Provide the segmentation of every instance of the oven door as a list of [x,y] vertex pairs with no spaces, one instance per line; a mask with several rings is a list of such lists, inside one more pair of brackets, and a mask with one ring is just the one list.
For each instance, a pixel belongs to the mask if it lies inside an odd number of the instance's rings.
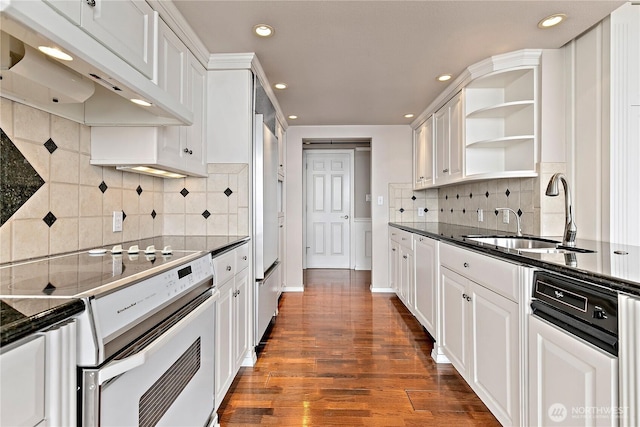
[[211,423],[214,406],[214,338],[215,300],[218,293],[214,294],[209,290],[145,334],[123,352],[98,368],[82,369],[81,383],[82,407],[83,413],[81,418],[83,426],[174,426],[178,425],[203,426]]

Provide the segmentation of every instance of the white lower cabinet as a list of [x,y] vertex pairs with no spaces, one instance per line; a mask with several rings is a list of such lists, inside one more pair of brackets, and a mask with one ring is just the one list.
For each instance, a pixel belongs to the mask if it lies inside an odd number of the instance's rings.
[[624,407],[619,407],[617,397],[618,359],[573,337],[556,327],[530,315],[529,322],[529,425],[537,426],[617,426],[620,421],[624,422]]
[[232,251],[223,254],[213,259],[216,287],[220,293],[217,304],[215,327],[216,350],[215,365],[215,403],[216,411],[224,398],[243,362],[249,349],[249,312],[250,300],[249,271],[247,267],[248,245],[244,245]]
[[466,269],[474,267],[481,271],[494,271],[497,277],[508,275],[510,270],[517,266],[484,256],[482,267],[477,265],[478,259],[474,259],[475,254],[469,253],[470,257],[466,257],[468,251],[446,245],[440,245],[440,283],[442,336],[440,344],[444,353],[498,420],[504,425],[520,425],[521,394],[520,343],[520,311],[518,303],[489,288],[476,283],[473,275],[467,272],[453,271],[459,265]]
[[398,293],[398,277],[399,271],[398,269],[400,248],[399,250],[399,243],[393,240],[390,240],[389,265],[389,286],[394,292]]
[[412,233],[402,230],[394,228],[390,228],[390,242],[391,250],[390,254],[391,262],[391,278],[392,286],[398,296],[409,310],[414,314],[415,309],[414,305],[415,295],[415,270]]
[[438,270],[438,241],[426,237],[414,235],[415,281],[415,315],[418,320],[437,341],[439,340],[436,327],[437,323],[437,305],[438,297],[437,292]]

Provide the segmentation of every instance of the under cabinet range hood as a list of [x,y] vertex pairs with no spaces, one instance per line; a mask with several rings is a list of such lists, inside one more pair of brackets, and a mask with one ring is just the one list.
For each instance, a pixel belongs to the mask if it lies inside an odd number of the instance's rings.
[[23,96],[41,103],[83,103],[96,92],[94,83],[77,73],[49,58],[45,54],[3,33],[0,37],[0,71],[2,78],[0,82],[0,91],[4,94],[14,94],[14,96]]
[[[45,1],[0,0],[0,57],[2,62],[0,72],[0,96],[4,97],[89,126],[158,126],[191,125],[194,114],[185,106],[177,102],[152,79],[145,76],[126,62],[97,39],[64,17]],[[58,48],[72,56],[72,60],[66,61],[45,57],[37,49],[41,46]],[[143,107],[133,104],[132,99],[150,100],[151,106]],[[89,87],[94,87],[93,93],[89,93]]]

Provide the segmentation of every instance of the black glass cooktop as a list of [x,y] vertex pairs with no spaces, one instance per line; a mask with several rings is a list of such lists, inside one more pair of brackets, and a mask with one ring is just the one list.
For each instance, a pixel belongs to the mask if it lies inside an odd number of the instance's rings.
[[[122,244],[122,253],[113,253],[112,247],[102,249],[103,253],[93,250],[14,263],[0,266],[0,298],[9,297],[70,297],[80,295],[122,279],[130,278],[153,269],[160,270],[162,266],[170,266],[181,259],[199,252],[195,250],[189,250],[184,247],[184,239],[172,241],[162,238],[153,238],[131,243]],[[129,253],[127,249],[136,244],[139,249],[139,253]],[[156,249],[153,253],[146,254],[144,250],[153,244]],[[171,253],[167,254],[162,251],[167,246],[171,246]]]

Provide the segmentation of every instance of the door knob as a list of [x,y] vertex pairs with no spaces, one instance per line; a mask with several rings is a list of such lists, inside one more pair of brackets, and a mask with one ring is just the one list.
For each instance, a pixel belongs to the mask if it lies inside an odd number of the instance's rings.
[[349,219],[349,216],[347,215],[345,215],[341,218],[345,219]]

